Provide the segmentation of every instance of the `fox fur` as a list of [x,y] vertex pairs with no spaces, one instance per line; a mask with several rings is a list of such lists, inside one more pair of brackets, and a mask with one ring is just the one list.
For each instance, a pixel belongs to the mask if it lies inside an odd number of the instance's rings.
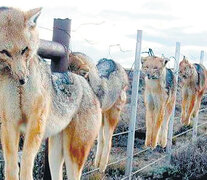
[[117,63],[113,62],[117,68],[114,72],[109,73],[109,77],[102,77],[103,74],[107,73],[108,69],[106,70],[103,68],[108,68],[101,65],[103,61],[99,61],[98,65],[96,67],[92,62],[92,61],[89,57],[82,53],[78,52],[74,52],[69,55],[70,62],[69,65],[69,70],[75,73],[81,75],[87,79],[90,85],[97,96],[101,104],[102,112],[102,125],[99,133],[98,140],[98,147],[96,155],[95,163],[96,167],[98,167],[101,172],[105,171],[107,165],[111,147],[112,136],[115,129],[119,120],[121,111],[123,107],[126,102],[126,92],[128,85],[128,78],[126,73],[124,69]]
[[175,102],[175,79],[173,74],[171,70],[167,69],[166,66],[168,59],[156,57],[157,56],[149,56],[142,59],[142,70],[145,75],[145,83],[144,100],[146,108],[146,133],[145,146],[155,148],[159,143],[163,148],[166,147],[167,141],[168,129],[168,125],[170,117],[172,113]]
[[206,69],[203,65],[199,64],[192,64],[184,57],[182,61],[180,62],[179,67],[179,86],[181,86],[182,96],[182,108],[181,123],[185,125],[189,125],[190,123],[190,119],[193,118],[197,117],[198,115],[203,94],[205,93],[207,85],[207,73]]
[[40,8],[30,10],[26,12],[17,9],[9,8],[0,9],[0,83],[0,115],[2,123],[1,128],[1,136],[3,152],[5,163],[5,180],[19,180],[18,153],[18,146],[21,125],[25,125],[25,136],[20,171],[20,180],[32,180],[34,160],[43,139],[49,137],[49,159],[51,174],[53,180],[58,180],[62,179],[62,170],[63,162],[65,162],[67,171],[68,179],[72,180],[76,180],[80,179],[84,163],[86,160],[91,147],[98,134],[101,124],[101,110],[99,100],[91,87],[84,78],[71,72],[59,73],[55,73],[51,72],[50,67],[46,62],[37,56],[37,51],[39,43],[38,32],[36,28],[36,22],[41,12]]

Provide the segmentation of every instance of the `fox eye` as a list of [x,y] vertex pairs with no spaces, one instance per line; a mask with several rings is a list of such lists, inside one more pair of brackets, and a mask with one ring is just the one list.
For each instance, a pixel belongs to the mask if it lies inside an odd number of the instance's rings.
[[6,50],[1,50],[3,51],[0,51],[1,54],[4,54],[11,58],[12,57],[10,53]]
[[28,47],[26,47],[21,51],[21,55],[23,55],[28,49]]

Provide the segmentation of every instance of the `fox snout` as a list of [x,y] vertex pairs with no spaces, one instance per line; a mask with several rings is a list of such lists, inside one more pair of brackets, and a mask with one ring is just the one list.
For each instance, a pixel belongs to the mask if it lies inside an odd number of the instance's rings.
[[23,66],[13,66],[13,68],[11,68],[12,74],[14,79],[19,82],[20,85],[23,85],[27,82],[29,73],[28,72],[27,68]]
[[19,75],[15,74],[15,80],[16,78],[17,82],[18,80],[20,85],[24,85],[27,81],[28,79],[28,75]]
[[148,79],[158,79],[155,75],[147,74]]
[[26,79],[20,79],[19,81],[20,85],[24,85],[26,83]]

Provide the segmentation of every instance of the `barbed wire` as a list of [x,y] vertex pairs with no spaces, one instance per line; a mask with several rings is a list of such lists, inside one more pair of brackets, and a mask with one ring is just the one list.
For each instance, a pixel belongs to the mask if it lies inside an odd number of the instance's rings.
[[[79,32],[78,31],[79,28],[81,28],[81,26],[90,25],[100,25],[106,22],[104,21],[103,21],[99,23],[84,23],[79,25],[77,29],[73,30],[72,31],[72,32],[77,33],[79,34],[84,41],[91,45],[95,45],[98,44],[98,43],[92,40],[90,40],[86,38]],[[111,52],[111,48],[116,47],[118,47],[119,51],[123,53],[131,52],[133,50],[127,50],[123,49],[121,44],[119,43],[117,44],[110,44],[108,47],[108,53],[110,57],[112,57]],[[70,39],[71,37],[71,36],[69,32],[61,28],[57,27],[53,27],[53,29],[47,28],[48,27],[38,26],[38,28],[46,30],[53,32],[54,29],[57,29],[62,31],[66,33],[69,37]],[[72,52],[71,48],[70,51]]]
[[123,53],[130,52],[132,52],[132,50],[124,50],[121,45],[122,44],[110,44],[108,48],[108,53],[111,58],[113,58],[111,54],[111,49],[114,47],[118,47],[119,51]]
[[100,21],[102,22],[97,22],[93,23],[89,22],[90,23],[83,23],[79,25],[78,26],[76,29],[72,30],[74,32],[78,31],[78,29],[79,29],[83,26],[93,25],[98,26],[96,25],[101,25],[105,23],[105,21]]

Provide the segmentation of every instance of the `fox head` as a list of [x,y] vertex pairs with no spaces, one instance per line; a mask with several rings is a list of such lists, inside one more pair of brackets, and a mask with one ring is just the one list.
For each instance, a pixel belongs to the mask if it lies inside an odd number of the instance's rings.
[[24,12],[17,9],[9,8],[0,8],[0,62],[1,68],[8,68],[13,78],[18,81],[22,85],[26,82],[29,75],[29,66],[34,56],[37,52],[38,47],[39,43],[39,37],[38,32],[36,29],[36,23],[39,16],[41,12],[41,8],[34,9]]
[[189,80],[187,79],[191,79],[192,75],[193,75],[195,70],[194,66],[190,63],[189,62],[185,57],[184,55],[183,59],[179,64],[179,83],[184,83],[182,82]]
[[69,64],[69,70],[74,73],[82,76],[87,79],[89,74],[90,68],[89,64],[87,64],[87,63],[84,58],[84,57],[81,56],[81,54],[78,54],[70,53],[69,58],[70,59]]
[[149,57],[142,58],[142,71],[148,78],[149,79],[159,79],[162,74],[163,70],[164,69],[166,65],[169,60],[170,59],[165,58],[161,58],[154,56],[147,56]]

